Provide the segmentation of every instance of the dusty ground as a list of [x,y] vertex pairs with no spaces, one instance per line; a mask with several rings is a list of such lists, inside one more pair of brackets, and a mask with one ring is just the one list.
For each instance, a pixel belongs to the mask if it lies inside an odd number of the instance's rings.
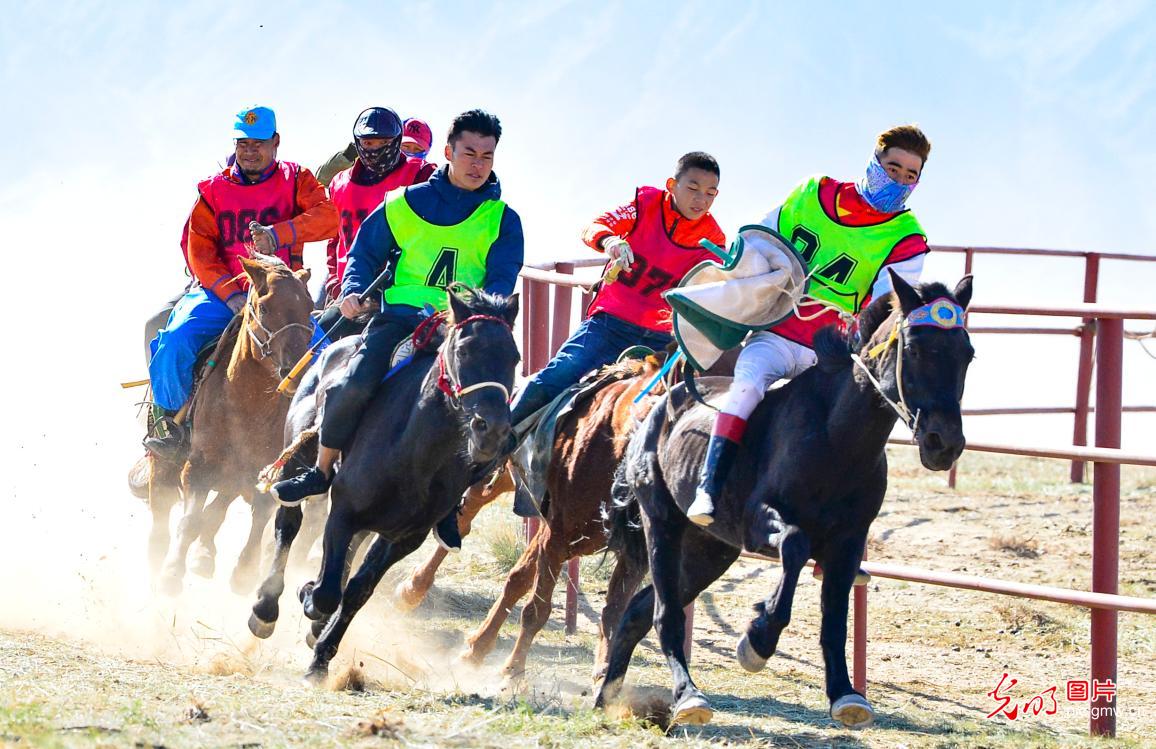
[[[216,580],[192,579],[179,602],[149,596],[141,546],[125,542],[109,553],[87,552],[83,566],[52,586],[80,592],[58,602],[51,584],[34,587],[24,613],[0,616],[0,744],[20,746],[187,746],[382,745],[519,747],[760,746],[895,747],[1085,745],[1087,704],[1066,701],[1065,684],[1088,674],[1088,614],[1085,610],[877,579],[870,588],[869,696],[879,715],[876,726],[856,733],[833,727],[826,714],[818,636],[817,583],[806,575],[778,655],[761,675],[749,676],[734,664],[731,650],[753,603],[772,589],[778,571],[771,565],[743,559],[698,602],[692,667],[697,683],[712,699],[716,720],[705,728],[675,729],[669,735],[634,717],[592,712],[589,685],[596,608],[600,607],[607,571],[585,563],[578,635],[566,637],[560,621],[561,589],[556,596],[559,616],[538,639],[526,683],[506,686],[494,675],[517,625],[508,624],[498,650],[480,671],[465,669],[453,660],[465,636],[479,623],[502,583],[502,563],[508,563],[515,519],[503,509],[493,508],[482,514],[463,554],[449,561],[427,605],[410,615],[397,614],[380,595],[355,624],[334,667],[341,677],[328,689],[312,689],[299,683],[309,655],[300,641],[305,625],[287,591],[279,633],[269,642],[255,642],[244,627],[250,599],[227,592],[231,546],[222,542]],[[1090,579],[1091,490],[1066,483],[1065,463],[967,454],[963,461],[958,492],[915,465],[913,451],[898,447],[893,454],[892,490],[872,533],[871,559],[1083,589]],[[1156,618],[1123,613],[1120,617],[1118,722],[1121,746],[1153,745],[1146,718],[1156,710]],[[1125,468],[1121,529],[1121,593],[1156,598],[1156,557],[1153,553],[1156,472]],[[1057,714],[987,719],[999,703],[987,696],[1005,671],[1019,683],[1005,693],[1021,703],[1055,685]],[[640,647],[628,679],[647,697],[667,694],[669,675],[651,639]],[[122,533],[141,534],[144,512],[125,496]],[[244,525],[240,512],[229,515],[226,532]],[[410,567],[404,564],[381,591]]]

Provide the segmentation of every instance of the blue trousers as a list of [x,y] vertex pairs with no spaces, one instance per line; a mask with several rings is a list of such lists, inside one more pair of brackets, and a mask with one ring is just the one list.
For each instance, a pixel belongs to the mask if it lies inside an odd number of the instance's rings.
[[558,394],[577,381],[588,372],[615,361],[624,350],[637,345],[644,345],[656,350],[663,350],[672,340],[670,335],[645,328],[600,311],[583,321],[544,368],[533,375],[516,396],[512,404],[511,423],[517,424],[554,399]]
[[[198,286],[180,298],[173,310],[166,325],[150,343],[152,358],[149,366],[154,402],[170,412],[179,410],[191,394],[196,358],[201,349],[222,333],[234,315],[227,305],[211,293]],[[311,345],[316,344],[324,335],[314,320]]]

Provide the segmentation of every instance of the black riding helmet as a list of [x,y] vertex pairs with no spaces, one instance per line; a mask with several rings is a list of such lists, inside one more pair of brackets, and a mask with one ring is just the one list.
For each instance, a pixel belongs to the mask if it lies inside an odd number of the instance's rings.
[[[373,177],[382,178],[392,170],[402,158],[400,147],[402,132],[402,122],[398,115],[391,109],[383,107],[370,107],[360,113],[353,127],[353,134],[355,149],[364,167]],[[386,145],[372,150],[364,148],[362,138],[380,138],[387,139]]]

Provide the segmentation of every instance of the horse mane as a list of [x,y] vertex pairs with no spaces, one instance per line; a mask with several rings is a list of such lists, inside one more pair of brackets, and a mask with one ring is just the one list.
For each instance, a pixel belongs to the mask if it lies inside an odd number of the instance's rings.
[[[858,337],[833,325],[820,329],[813,338],[814,349],[818,358],[818,366],[828,372],[852,366],[851,354],[868,344],[888,319],[898,312],[898,299],[893,292],[873,300],[858,316]],[[912,285],[924,303],[942,296],[956,301],[950,290],[939,281]]]
[[457,296],[470,308],[472,314],[479,315],[489,315],[506,319],[512,316],[511,313],[517,310],[517,302],[515,296],[508,297],[478,289],[468,287],[461,290]]

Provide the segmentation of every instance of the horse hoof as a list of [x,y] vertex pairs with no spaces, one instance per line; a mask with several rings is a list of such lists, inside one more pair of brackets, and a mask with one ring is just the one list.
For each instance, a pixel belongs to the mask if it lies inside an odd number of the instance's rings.
[[253,612],[248,621],[248,625],[249,629],[254,636],[261,639],[266,639],[271,636],[274,631],[276,622],[274,621],[267,622],[260,619]]
[[328,676],[328,666],[311,666],[304,676],[303,681],[307,686],[318,687],[324,686]]
[[705,725],[713,718],[713,711],[704,695],[699,690],[695,689],[681,699],[672,709],[671,725]]
[[315,586],[315,581],[307,581],[300,586],[297,592],[297,596],[300,603],[304,604],[306,600],[311,594]]
[[207,554],[202,555],[198,555],[192,562],[189,567],[190,572],[200,577],[207,579],[212,579],[215,573],[215,560]]
[[831,717],[845,727],[855,729],[860,729],[870,726],[874,719],[874,712],[867,700],[861,695],[857,693],[851,693],[840,698],[833,703],[830,710]]
[[736,646],[736,658],[743,669],[748,672],[753,673],[757,673],[763,670],[768,662],[768,658],[765,658],[758,654],[750,643],[748,634],[744,634]]
[[424,595],[420,595],[414,590],[409,582],[405,582],[399,583],[394,592],[394,605],[397,610],[404,613],[411,612],[421,604],[424,599]]

